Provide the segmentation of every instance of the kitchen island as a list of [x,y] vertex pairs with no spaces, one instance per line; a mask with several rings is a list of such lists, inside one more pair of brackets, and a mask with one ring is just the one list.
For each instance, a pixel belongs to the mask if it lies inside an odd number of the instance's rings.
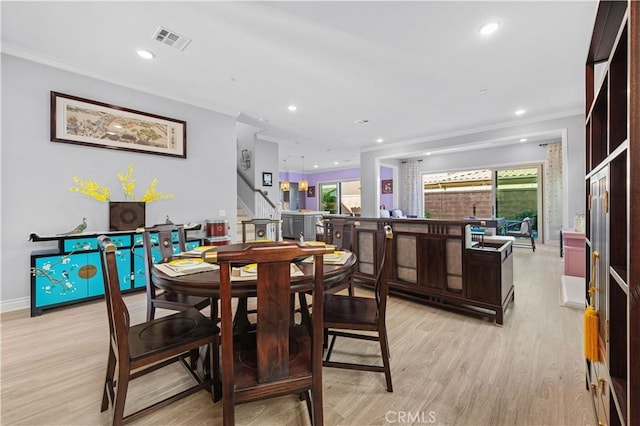
[[299,240],[301,233],[305,241],[312,241],[316,240],[317,229],[319,233],[318,226],[322,226],[322,217],[329,212],[327,211],[284,211],[281,213],[282,223],[282,235],[284,239],[292,239]]

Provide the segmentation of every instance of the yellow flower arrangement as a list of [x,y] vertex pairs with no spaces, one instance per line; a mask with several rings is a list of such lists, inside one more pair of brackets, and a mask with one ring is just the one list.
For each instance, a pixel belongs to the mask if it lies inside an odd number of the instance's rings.
[[[134,193],[135,183],[133,176],[133,164],[130,165],[126,174],[117,173],[118,178],[126,200],[145,202],[148,203],[163,199],[173,198],[174,194],[166,194],[156,191],[156,187],[158,179],[154,178],[147,189],[139,200],[137,200]],[[110,201],[111,194],[108,187],[100,185],[94,181],[86,180],[82,180],[74,176],[73,179],[77,186],[71,187],[70,192],[78,192],[82,194],[87,195],[99,201],[104,202]]]

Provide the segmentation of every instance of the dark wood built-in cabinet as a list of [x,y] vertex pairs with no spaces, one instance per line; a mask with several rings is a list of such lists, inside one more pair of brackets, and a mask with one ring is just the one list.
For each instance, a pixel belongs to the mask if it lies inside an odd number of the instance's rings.
[[498,325],[503,323],[505,310],[514,297],[512,243],[508,238],[498,242],[481,244],[471,240],[470,225],[465,222],[413,219],[387,219],[357,218],[356,234],[354,250],[358,257],[358,265],[354,280],[363,285],[372,285],[375,281],[376,266],[375,251],[375,229],[389,224],[393,229],[392,262],[389,282],[392,293],[401,295],[449,309],[494,319]]
[[418,278],[417,283],[431,289],[442,290],[446,290],[446,261],[445,257],[446,243],[446,238],[434,236],[421,235],[417,237],[418,251],[417,249],[418,257],[421,261],[418,265]]
[[599,424],[614,425],[640,425],[640,302],[640,206],[640,44],[640,1],[600,1],[598,8],[586,65],[586,120],[585,124],[586,156],[585,172],[586,232],[585,266],[587,278],[585,297],[587,304],[589,283],[593,278],[593,285],[596,289],[595,305],[599,315],[599,362],[587,361],[587,384],[592,396]]
[[513,270],[513,244],[496,244],[492,246],[485,244],[485,248],[475,248],[469,249],[465,265],[465,297],[488,305],[486,307],[496,310],[496,323],[503,324],[503,313],[507,306],[514,299]]

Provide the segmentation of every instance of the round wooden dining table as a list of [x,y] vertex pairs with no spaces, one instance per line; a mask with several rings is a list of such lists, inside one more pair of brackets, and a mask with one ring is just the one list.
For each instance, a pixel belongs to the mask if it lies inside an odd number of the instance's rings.
[[[196,296],[207,297],[211,298],[211,320],[217,323],[218,317],[218,302],[220,291],[220,270],[216,270],[176,276],[171,276],[156,268],[151,268],[152,282],[161,289],[175,293]],[[233,323],[234,334],[241,334],[249,330],[253,327],[248,317],[247,297],[256,296],[257,288],[257,279],[244,279],[232,282],[231,291],[233,297],[238,297],[238,302]],[[355,254],[351,253],[345,263],[339,265],[323,263],[323,279],[325,291],[339,291],[355,269],[357,260]],[[303,275],[291,276],[291,293],[311,291],[313,287],[313,263],[304,262],[302,257],[299,261],[294,262],[301,271]],[[197,369],[201,377],[207,380],[213,380],[212,373],[208,371],[207,352],[202,350]],[[309,310],[304,297],[300,297],[300,311],[303,323],[310,324]],[[239,250],[251,243],[240,243],[220,247],[218,250]],[[214,386],[216,390],[214,400],[219,400],[221,394],[219,380],[215,380]]]
[[[220,270],[216,270],[176,276],[171,276],[156,268],[152,268],[152,282],[158,287],[169,292],[194,296],[209,297],[211,301],[211,318],[217,317],[217,312],[220,287]],[[241,332],[250,326],[247,314],[247,298],[256,296],[256,279],[245,279],[232,282],[231,290],[232,296],[239,298],[234,323],[234,332]],[[352,252],[344,264],[337,264],[323,263],[323,273],[324,291],[329,292],[339,291],[350,282],[347,278],[354,273],[357,258]],[[303,262],[304,258],[294,262],[303,274],[291,277],[291,293],[300,293],[310,291],[313,285],[313,263]],[[241,250],[252,243],[238,243],[214,248],[218,251]],[[306,300],[301,296],[300,301],[303,320],[308,319],[308,311],[304,305]]]
[[[152,269],[152,282],[158,287],[164,290],[179,294],[208,297],[215,299],[219,299],[220,281],[220,275],[219,270],[202,272],[172,277],[157,268]],[[354,271],[357,258],[352,252],[346,262],[340,265],[324,263],[323,268],[324,291],[332,291],[345,280]],[[311,290],[313,282],[313,263],[304,263],[301,259],[295,263],[302,272],[302,275],[291,277],[291,284],[292,292],[297,292]],[[256,296],[256,280],[244,280],[232,281],[232,296],[241,298]],[[224,246],[220,246],[219,250],[236,250],[241,249],[250,243],[241,243]]]

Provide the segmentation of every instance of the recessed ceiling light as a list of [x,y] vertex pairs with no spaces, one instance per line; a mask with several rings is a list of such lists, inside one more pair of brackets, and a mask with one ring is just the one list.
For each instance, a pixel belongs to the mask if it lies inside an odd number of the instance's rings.
[[288,109],[290,112],[294,112],[298,109],[296,105],[290,105],[289,104]]
[[527,138],[522,138],[518,141],[521,142],[526,142],[527,140]]
[[147,50],[146,50],[141,49],[137,50],[138,57],[139,56],[144,59],[152,59],[156,56],[152,52]]
[[338,161],[334,161],[333,163],[334,165],[338,165],[340,163]]
[[520,109],[515,111],[515,115],[521,115],[525,114],[526,111],[524,109]]
[[377,138],[379,139],[376,139],[377,144],[378,143],[382,143],[384,140],[381,138]]
[[319,167],[316,163],[315,165],[314,163],[313,168],[318,168]]
[[424,155],[426,156],[430,156],[431,154],[431,152],[425,152]]
[[487,36],[494,33],[499,27],[499,23],[495,21],[493,21],[487,23],[480,27],[479,31],[481,35],[486,36]]

